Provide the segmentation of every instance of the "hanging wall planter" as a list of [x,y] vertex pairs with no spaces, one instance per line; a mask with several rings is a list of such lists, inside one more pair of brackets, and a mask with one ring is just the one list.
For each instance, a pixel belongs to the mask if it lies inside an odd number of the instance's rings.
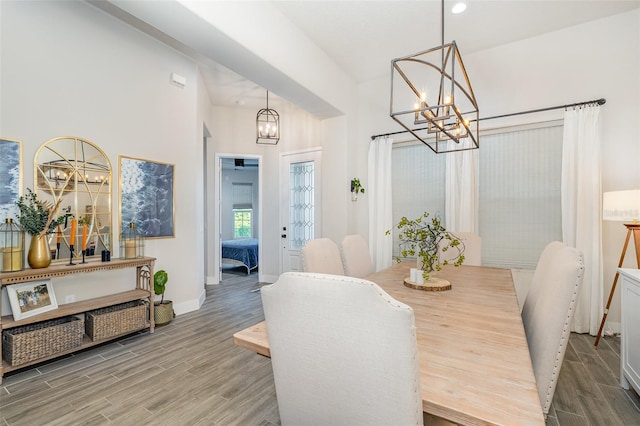
[[358,178],[354,178],[351,180],[351,184],[350,188],[352,196],[352,201],[357,201],[359,192],[360,193],[364,193],[366,191],[365,190],[362,186]]

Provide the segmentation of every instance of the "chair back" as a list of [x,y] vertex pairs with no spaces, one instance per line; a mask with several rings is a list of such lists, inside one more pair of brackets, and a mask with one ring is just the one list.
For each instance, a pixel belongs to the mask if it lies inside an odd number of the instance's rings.
[[268,334],[276,392],[282,425],[422,425],[422,400],[420,391],[419,368],[414,314],[410,307],[392,298],[375,283],[353,277],[295,272],[288,272],[281,275],[276,283],[262,287],[262,298]]
[[[452,234],[464,244],[464,252],[463,254],[465,258],[463,265],[481,266],[481,237],[476,234],[469,232],[452,232]],[[451,250],[441,253],[441,261],[446,260],[452,260],[457,254],[457,250]]]
[[302,258],[303,272],[309,272],[322,273],[338,275],[344,275],[344,270],[338,246],[330,238],[320,238],[308,241],[301,251]]
[[372,263],[368,245],[364,238],[359,235],[346,235],[340,245],[340,250],[344,271],[347,276],[363,278],[373,273],[374,269]]
[[522,311],[522,317],[543,412],[547,414],[551,404],[570,335],[570,324],[579,290],[583,280],[584,268],[583,256],[581,251],[558,242],[551,242],[544,250],[538,262]]

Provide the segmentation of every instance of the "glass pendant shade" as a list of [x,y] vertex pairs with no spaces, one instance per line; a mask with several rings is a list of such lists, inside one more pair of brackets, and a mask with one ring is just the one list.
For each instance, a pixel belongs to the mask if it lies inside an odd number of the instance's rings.
[[456,43],[452,42],[419,53],[396,59],[392,61],[390,116],[415,137],[437,153],[475,149],[479,148],[478,125],[479,119],[477,102]]
[[140,231],[135,227],[135,223],[131,222],[127,228],[120,234],[120,259],[132,259],[144,257],[144,237],[141,231]]
[[273,109],[269,109],[268,98],[268,90],[267,93],[267,101],[266,108],[260,109],[257,114],[256,121],[256,144],[265,144],[276,145],[280,138],[279,114]]
[[24,270],[24,251],[25,241],[24,232],[21,227],[14,223],[11,218],[7,218],[4,223],[0,226],[0,249],[2,252],[2,268],[1,272],[9,272]]

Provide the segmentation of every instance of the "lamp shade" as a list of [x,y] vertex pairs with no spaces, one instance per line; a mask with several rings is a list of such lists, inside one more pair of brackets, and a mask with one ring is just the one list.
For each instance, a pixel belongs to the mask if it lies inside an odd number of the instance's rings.
[[636,223],[640,218],[640,190],[627,190],[623,191],[615,191],[603,193],[603,220],[612,221],[620,221],[632,223]]

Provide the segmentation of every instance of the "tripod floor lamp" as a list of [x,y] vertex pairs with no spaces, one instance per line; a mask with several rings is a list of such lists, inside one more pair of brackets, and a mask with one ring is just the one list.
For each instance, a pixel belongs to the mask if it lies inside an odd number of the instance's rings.
[[[622,221],[628,231],[617,268],[623,267],[622,266],[631,236],[633,234],[636,256],[637,268],[640,269],[640,223],[637,222],[640,217],[640,190],[629,190],[627,191],[621,191],[607,192],[603,194],[603,220],[614,221]],[[599,329],[594,344],[594,348],[597,348],[606,320],[619,277],[619,273],[617,270],[615,276]]]

